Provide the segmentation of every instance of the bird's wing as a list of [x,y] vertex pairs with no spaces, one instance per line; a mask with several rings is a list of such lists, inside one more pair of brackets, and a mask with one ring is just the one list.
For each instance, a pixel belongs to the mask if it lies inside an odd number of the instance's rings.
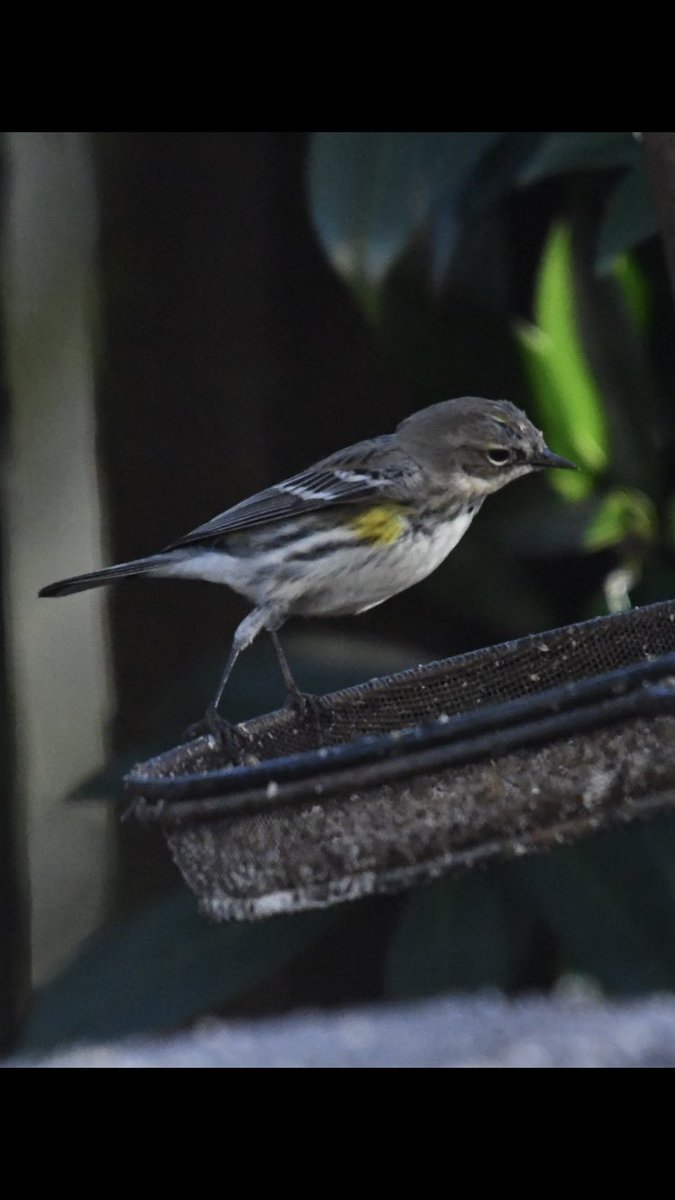
[[167,549],[210,540],[258,525],[301,515],[337,504],[352,503],[376,497],[403,499],[409,489],[393,476],[391,453],[388,457],[387,473],[383,475],[379,469],[380,447],[367,442],[351,448],[341,456],[334,455],[310,468],[243,501],[215,517],[172,544]]

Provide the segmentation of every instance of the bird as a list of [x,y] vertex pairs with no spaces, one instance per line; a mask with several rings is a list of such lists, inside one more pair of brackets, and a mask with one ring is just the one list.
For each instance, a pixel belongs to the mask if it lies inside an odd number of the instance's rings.
[[400,421],[394,432],[365,440],[329,455],[311,467],[234,505],[154,554],[51,583],[39,591],[41,597],[61,596],[136,576],[196,579],[225,584],[246,598],[253,607],[237,627],[215,697],[206,710],[206,727],[217,728],[222,697],[237,658],[263,630],[271,636],[290,703],[303,701],[277,633],[289,618],[355,615],[367,611],[424,579],[443,562],[467,531],[486,498],[518,478],[545,468],[575,469],[575,464],[553,452],[524,412],[509,401],[467,396],[434,403]]

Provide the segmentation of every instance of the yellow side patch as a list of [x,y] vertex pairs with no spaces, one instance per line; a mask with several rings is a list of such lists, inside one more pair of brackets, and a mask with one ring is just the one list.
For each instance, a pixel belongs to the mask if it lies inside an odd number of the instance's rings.
[[356,533],[357,537],[372,544],[382,546],[388,546],[397,542],[406,531],[407,523],[405,516],[410,510],[404,505],[393,503],[388,503],[374,506],[350,520],[348,524]]

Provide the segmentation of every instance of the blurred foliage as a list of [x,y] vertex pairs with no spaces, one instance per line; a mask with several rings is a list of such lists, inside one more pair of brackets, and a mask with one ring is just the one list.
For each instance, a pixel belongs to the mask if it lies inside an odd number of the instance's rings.
[[255,925],[217,925],[199,916],[195,898],[183,889],[144,906],[133,917],[110,928],[104,938],[94,938],[81,952],[72,966],[38,997],[24,1032],[21,1051],[30,1055],[62,1044],[110,1040],[125,1036],[175,1028],[221,1006],[245,992],[318,940],[338,917],[334,911],[304,913],[291,921],[277,918]]
[[586,360],[576,317],[572,236],[570,227],[561,224],[553,227],[543,252],[534,300],[535,324],[521,323],[517,330],[522,346],[541,418],[546,428],[547,436],[559,451],[577,463],[580,472],[559,477],[552,476],[552,486],[571,499],[582,499],[593,487],[593,476],[605,471],[610,452],[607,424],[600,391]]
[[[604,612],[619,571],[636,603],[662,598],[675,590],[675,491],[672,328],[673,312],[639,145],[630,133],[320,133],[312,136],[307,159],[307,203],[323,250],[344,284],[344,305],[357,307],[389,377],[403,380],[410,397],[409,411],[452,394],[508,395],[537,418],[554,450],[578,461],[580,471],[531,480],[507,491],[436,574],[401,603],[413,627],[456,632],[455,650]],[[447,989],[552,987],[567,971],[591,976],[607,992],[630,993],[675,985],[671,947],[675,910],[675,826],[661,821],[602,836],[592,843],[429,886],[390,904],[388,929],[375,925],[384,958],[377,984],[363,985],[362,998],[411,996]],[[100,936],[38,999],[26,1046],[166,1027],[208,1012],[228,1012],[232,1000],[323,938],[325,914],[276,919],[262,925],[215,929],[197,920],[185,896],[168,898]],[[329,915],[347,940],[368,925],[370,909],[365,902],[336,909]],[[311,992],[314,1002],[336,1002],[328,969],[324,990]],[[129,971],[138,969],[135,1001],[129,1002]],[[291,1002],[307,1003],[307,996],[291,988]],[[370,630],[388,618],[379,609]]]
[[[414,238],[425,232],[432,278],[440,281],[448,272],[460,241],[482,215],[511,189],[530,186],[550,177],[575,172],[626,168],[617,184],[601,230],[604,262],[656,231],[656,216],[644,189],[628,188],[628,200],[623,199],[627,183],[644,179],[639,148],[630,134],[460,133],[357,133],[320,133],[313,138],[310,166],[311,203],[318,231],[331,260],[368,311],[376,311],[374,295],[389,270]],[[615,215],[617,194],[620,198],[620,224]]]

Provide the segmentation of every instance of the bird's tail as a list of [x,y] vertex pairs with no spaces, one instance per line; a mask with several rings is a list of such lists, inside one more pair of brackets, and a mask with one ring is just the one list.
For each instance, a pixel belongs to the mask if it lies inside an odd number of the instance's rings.
[[104,585],[119,579],[155,572],[161,573],[163,565],[166,565],[166,556],[153,555],[149,557],[111,566],[103,569],[54,582],[42,588],[38,595],[42,597],[60,596]]

